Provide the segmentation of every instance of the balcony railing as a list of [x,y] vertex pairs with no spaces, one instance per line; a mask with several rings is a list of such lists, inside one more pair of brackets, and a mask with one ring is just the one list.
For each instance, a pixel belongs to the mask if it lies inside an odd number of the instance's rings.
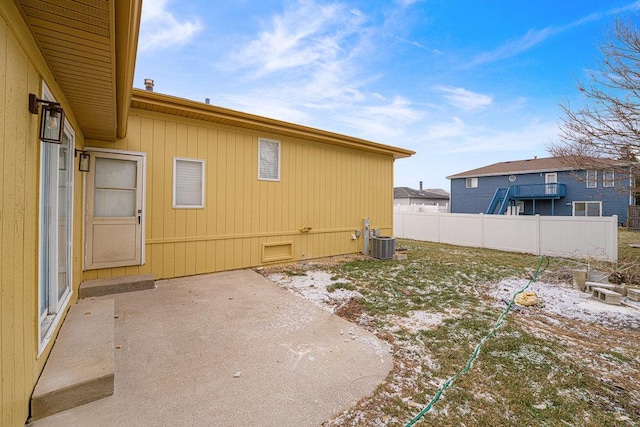
[[549,183],[547,184],[539,184],[515,185],[511,187],[511,197],[514,199],[554,199],[566,197],[566,185],[558,183]]

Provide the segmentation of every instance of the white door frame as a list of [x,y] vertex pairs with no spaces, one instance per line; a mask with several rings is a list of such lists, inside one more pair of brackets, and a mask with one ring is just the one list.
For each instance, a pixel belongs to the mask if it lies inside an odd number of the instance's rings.
[[[119,154],[141,156],[142,160],[142,193],[141,195],[142,199],[141,203],[142,208],[141,223],[141,258],[140,265],[144,265],[146,262],[146,247],[145,243],[146,239],[145,225],[146,221],[146,176],[147,154],[144,152],[121,150],[87,146],[83,149],[92,153],[98,152],[102,153]],[[83,271],[86,271],[85,255],[85,248],[87,243],[86,228],[86,208],[88,204],[88,197],[91,197],[92,195],[87,194],[88,180],[88,173],[84,173],[83,190],[83,206],[86,207],[82,210],[83,214],[83,234],[82,239],[83,243],[82,264]]]
[[[38,245],[38,358],[42,353],[50,340],[73,294],[73,218],[74,182],[74,166],[75,132],[66,119],[63,125],[63,138],[69,138],[69,145],[65,157],[61,158],[61,146],[56,144],[40,142],[39,216]],[[59,296],[60,269],[58,254],[61,246],[65,252],[66,260],[63,271],[66,284],[63,294]],[[59,200],[60,170],[67,170],[66,190],[66,200]],[[42,98],[51,101],[56,101],[44,81],[42,87]],[[59,234],[60,208],[64,209],[65,226],[64,237]],[[61,207],[60,202],[67,205]],[[43,293],[46,300],[43,302]]]

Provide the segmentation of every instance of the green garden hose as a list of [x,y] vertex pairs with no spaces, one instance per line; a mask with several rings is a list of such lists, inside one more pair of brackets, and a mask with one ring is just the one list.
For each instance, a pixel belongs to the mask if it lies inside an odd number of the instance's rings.
[[544,254],[541,258],[533,276],[526,286],[513,295],[507,306],[498,318],[493,327],[480,341],[476,346],[464,368],[458,373],[448,379],[440,388],[425,408],[416,415],[411,421],[407,423],[405,427],[411,427],[427,413],[440,398],[443,393],[454,381],[459,376],[465,374],[469,371],[474,361],[478,356],[481,348],[488,339],[494,335],[496,331],[501,325],[514,304],[514,299],[537,281],[538,274],[544,271],[549,265],[549,260]]

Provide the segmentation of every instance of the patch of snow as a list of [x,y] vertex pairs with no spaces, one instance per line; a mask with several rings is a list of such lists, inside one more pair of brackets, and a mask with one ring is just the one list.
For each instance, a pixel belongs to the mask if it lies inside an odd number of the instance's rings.
[[434,329],[442,323],[446,319],[454,317],[457,315],[447,312],[437,313],[425,311],[412,311],[409,316],[405,317],[393,315],[386,316],[386,320],[395,326],[394,330],[405,329],[411,333],[416,333],[422,330],[430,330]]
[[[534,282],[525,290],[535,292],[541,301],[541,310],[572,319],[604,324],[610,326],[627,326],[635,329],[640,327],[640,315],[637,309],[620,305],[607,304],[591,298],[590,294],[571,287],[541,282]],[[510,301],[516,293],[526,287],[529,282],[525,279],[506,279],[491,287],[490,293],[496,300],[496,306],[506,306],[502,300]]]
[[327,287],[336,283],[349,283],[343,279],[334,281],[331,274],[323,271],[307,271],[305,275],[295,275],[291,276],[284,274],[274,274],[267,276],[270,280],[294,293],[299,295],[326,310],[333,313],[336,307],[348,301],[352,298],[358,298],[363,297],[359,292],[340,288],[331,292],[327,291]]

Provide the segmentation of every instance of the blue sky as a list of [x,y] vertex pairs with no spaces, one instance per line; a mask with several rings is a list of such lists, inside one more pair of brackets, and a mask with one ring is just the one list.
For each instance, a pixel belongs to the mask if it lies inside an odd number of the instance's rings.
[[143,87],[144,78],[154,78],[156,92],[197,100],[208,98],[215,105],[415,150],[418,154],[395,162],[395,186],[417,187],[420,180],[426,188],[449,188],[448,175],[502,161],[548,156],[546,147],[557,140],[562,103],[581,104],[575,82],[588,80],[587,71],[599,68],[601,58],[597,45],[610,37],[615,17],[635,18],[640,11],[640,2],[598,0],[512,1],[398,0],[394,1],[248,0],[224,1],[196,0],[144,0],[135,81],[135,87]]

